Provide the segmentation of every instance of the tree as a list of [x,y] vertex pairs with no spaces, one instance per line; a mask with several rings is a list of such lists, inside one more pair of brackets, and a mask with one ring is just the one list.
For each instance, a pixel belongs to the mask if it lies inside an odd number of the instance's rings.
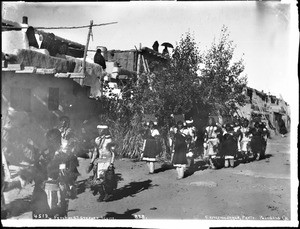
[[175,47],[174,52],[169,63],[163,70],[156,72],[153,81],[153,90],[155,92],[157,108],[155,111],[160,119],[162,125],[166,125],[171,114],[184,113],[190,111],[193,105],[194,93],[197,88],[196,81],[197,83],[197,73],[199,61],[200,60],[198,48],[194,39],[190,32],[187,32],[185,36],[182,36],[178,46]]
[[[194,38],[189,32],[182,36],[179,44],[175,47],[173,55],[165,65],[153,62],[152,65],[158,64],[160,67],[151,66],[151,69],[157,69],[150,73],[142,73],[136,83],[131,84],[128,88],[123,91],[123,99],[117,102],[109,103],[110,109],[109,116],[119,123],[117,133],[122,133],[122,155],[132,157],[139,157],[142,143],[141,132],[143,128],[142,121],[143,114],[155,114],[158,118],[162,134],[165,141],[171,114],[183,113],[187,113],[193,109],[200,107],[205,109],[198,109],[198,114],[208,112],[220,114],[227,114],[236,109],[236,104],[243,105],[245,101],[245,96],[241,93],[246,83],[246,77],[241,77],[241,74],[244,70],[243,59],[234,62],[233,59],[234,48],[233,43],[229,38],[227,28],[223,27],[221,37],[219,43],[213,42],[212,47],[206,52],[201,54],[197,46]],[[198,75],[199,63],[203,63],[204,67],[201,71],[201,76]],[[118,112],[118,115],[112,115],[113,112]]]
[[204,67],[201,71],[201,83],[197,96],[205,106],[210,108],[211,112],[219,114],[228,114],[237,109],[237,105],[245,105],[245,96],[242,92],[247,83],[247,77],[241,75],[244,70],[244,66],[242,58],[237,61],[233,61],[233,55],[236,47],[233,45],[233,41],[229,39],[229,35],[227,27],[223,26],[220,39],[217,43],[214,41],[208,51],[202,54],[202,62]]

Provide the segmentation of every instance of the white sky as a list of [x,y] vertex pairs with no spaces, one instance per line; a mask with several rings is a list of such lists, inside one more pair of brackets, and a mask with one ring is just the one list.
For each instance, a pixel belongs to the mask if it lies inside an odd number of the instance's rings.
[[[111,22],[119,22],[116,24],[93,28],[93,41],[90,42],[89,49],[95,49],[97,45],[105,46],[109,49],[118,49],[122,50],[133,49],[141,44],[151,48],[156,39],[160,43],[169,42],[175,45],[188,30],[194,35],[196,41],[199,45],[200,50],[204,51],[209,47],[215,37],[219,37],[222,25],[227,26],[230,32],[230,37],[236,45],[235,58],[239,59],[244,53],[245,73],[248,78],[248,86],[279,96],[280,93],[286,101],[291,104],[298,95],[297,64],[299,34],[297,28],[298,17],[296,3],[264,2],[221,1],[215,2],[156,2],[106,2],[102,3],[98,2],[82,3],[84,2],[48,3],[3,2],[2,18],[19,22],[23,21],[21,16],[28,16],[29,24],[34,27],[41,26],[73,26],[88,25],[92,19],[95,24]],[[85,45],[87,37],[88,28],[72,30],[46,30],[57,35]]]

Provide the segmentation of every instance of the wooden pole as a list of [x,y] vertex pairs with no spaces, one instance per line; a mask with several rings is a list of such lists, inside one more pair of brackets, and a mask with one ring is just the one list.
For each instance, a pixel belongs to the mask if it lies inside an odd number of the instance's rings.
[[140,72],[141,58],[141,43],[140,43],[138,51],[138,55],[137,66],[137,82],[139,82],[140,76]]
[[92,19],[90,22],[89,30],[88,33],[87,40],[84,52],[83,65],[83,74],[85,74],[86,70],[86,60],[87,52],[89,44],[90,36],[92,31],[93,21]]
[[144,72],[148,73],[148,71],[146,65],[145,59],[143,55],[141,55],[143,64]]

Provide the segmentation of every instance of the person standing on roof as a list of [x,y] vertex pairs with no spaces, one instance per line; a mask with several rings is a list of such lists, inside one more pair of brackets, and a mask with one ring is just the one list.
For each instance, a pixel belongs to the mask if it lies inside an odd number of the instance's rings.
[[102,55],[101,53],[101,49],[97,49],[96,54],[94,56],[94,63],[99,64],[101,67],[102,65],[103,70],[107,69],[106,68],[106,64],[105,59]]

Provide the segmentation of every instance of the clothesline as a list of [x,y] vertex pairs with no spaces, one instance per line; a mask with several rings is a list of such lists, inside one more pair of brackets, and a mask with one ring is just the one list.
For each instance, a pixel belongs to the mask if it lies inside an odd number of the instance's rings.
[[[85,25],[87,26],[79,26],[63,27],[35,27],[35,29],[74,29],[87,28],[91,26],[89,25]],[[110,25],[111,24],[115,24],[118,22],[110,22],[110,23],[94,24],[92,25],[93,27],[98,26]]]
[[[91,25],[88,25],[84,26],[79,26],[63,27],[33,27],[36,29],[74,29],[87,28]],[[110,22],[110,23],[94,24],[93,27],[98,26],[103,26],[112,24],[116,24],[118,22]],[[17,30],[22,28],[20,27],[18,28],[10,26],[5,25],[1,26],[6,29]]]

